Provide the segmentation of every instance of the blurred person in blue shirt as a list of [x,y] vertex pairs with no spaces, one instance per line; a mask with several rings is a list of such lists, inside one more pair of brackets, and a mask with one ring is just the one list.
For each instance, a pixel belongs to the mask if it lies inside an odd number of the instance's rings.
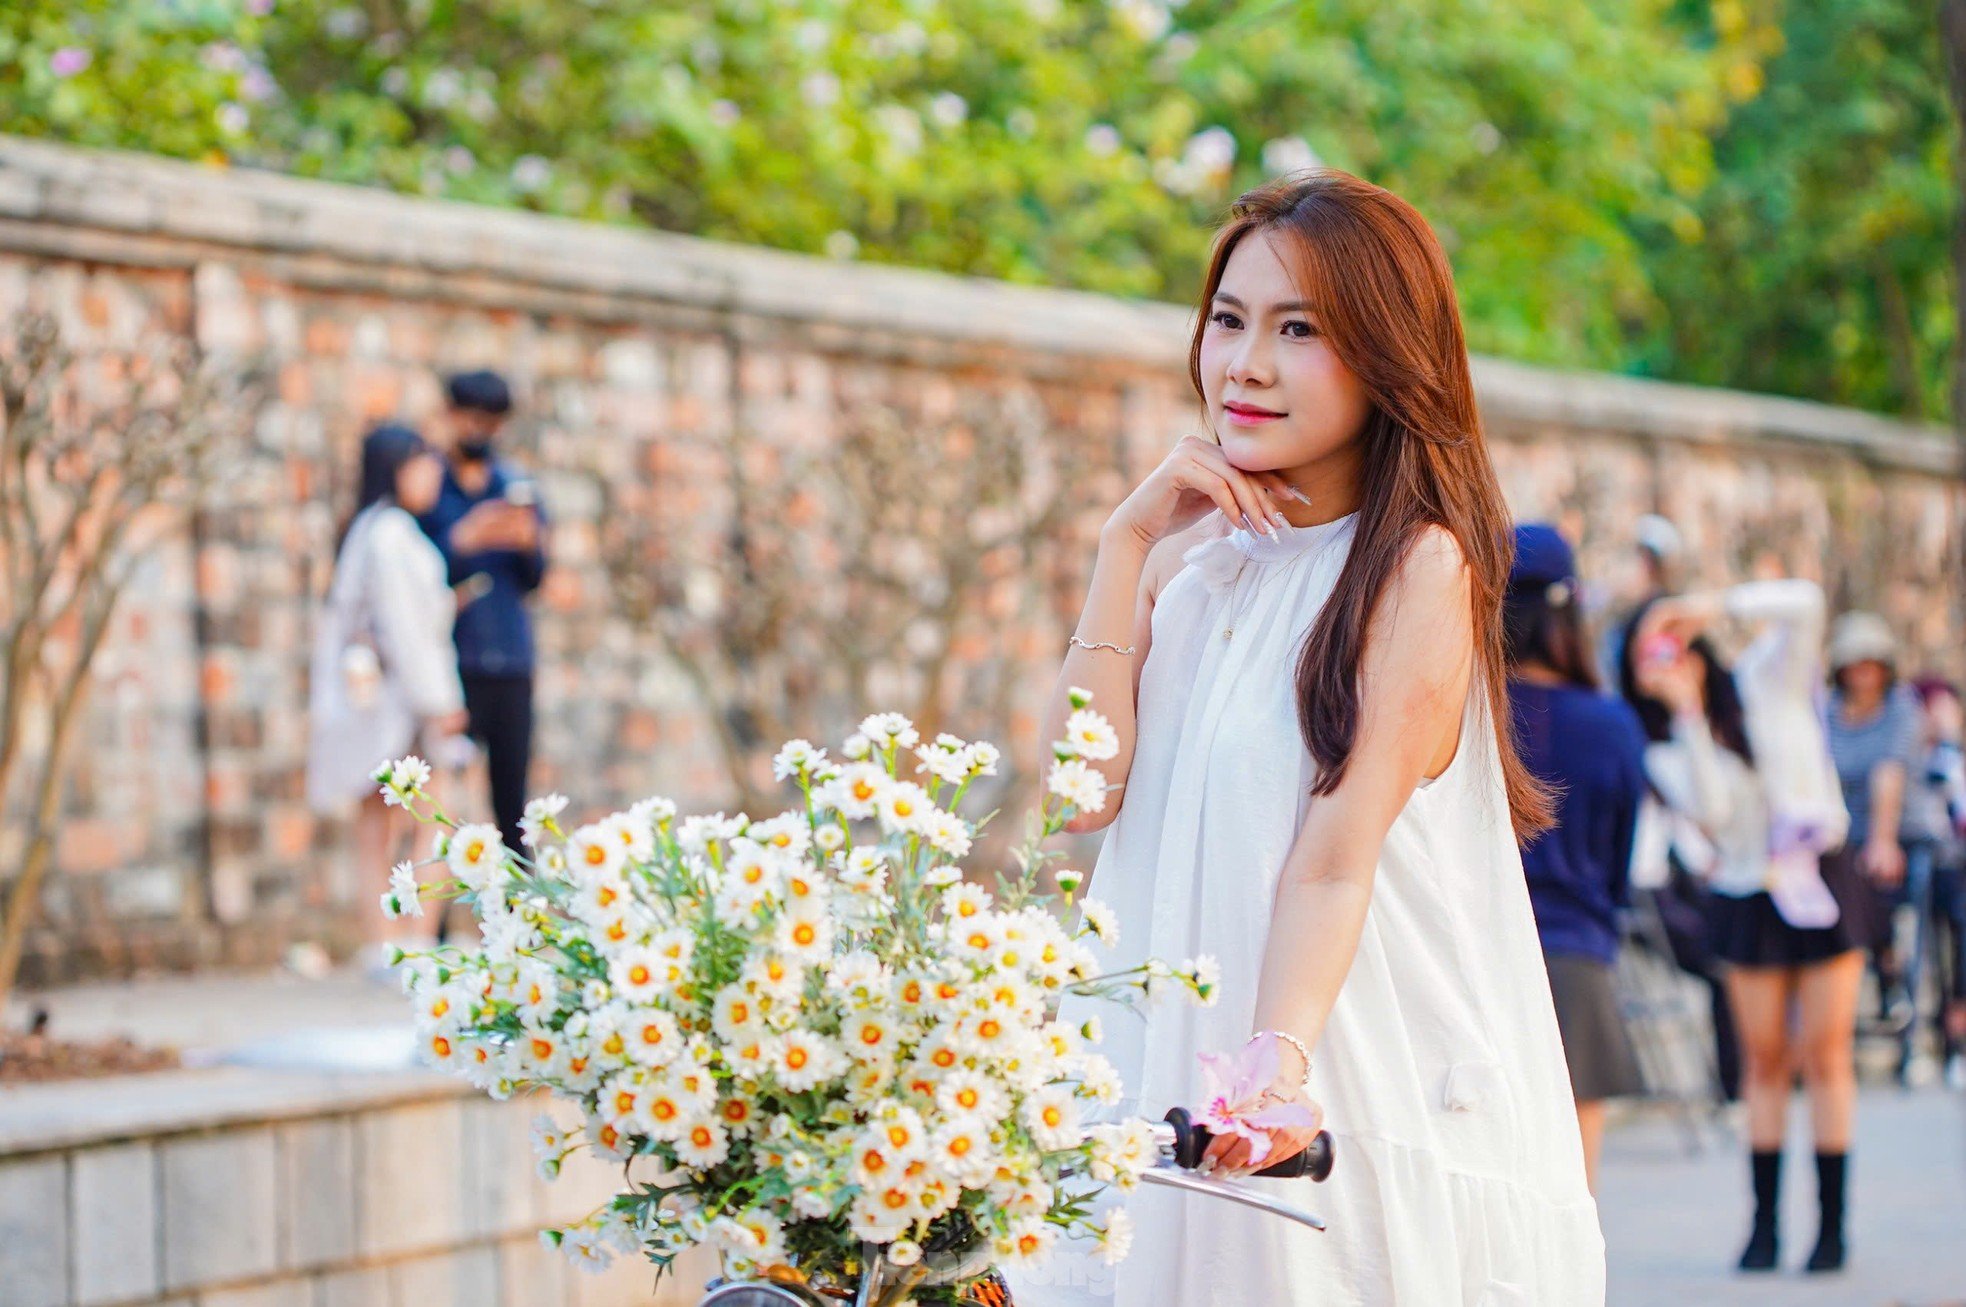
[[513,409],[510,387],[495,371],[460,372],[448,380],[446,471],[437,504],[418,520],[446,558],[450,583],[460,591],[455,637],[470,734],[485,750],[493,810],[507,846],[519,852],[520,821],[526,801],[531,744],[536,651],[527,598],[539,585],[547,567],[545,515],[534,480],[494,455],[498,433]]
[[1642,1092],[1640,1068],[1622,1021],[1613,985],[1613,966],[1621,938],[1620,913],[1629,901],[1628,873],[1639,807],[1646,790],[1643,730],[1630,706],[1601,692],[1580,605],[1580,589],[1570,545],[1548,524],[1524,524],[1515,529],[1515,558],[1504,603],[1504,639],[1509,671],[1508,689],[1520,755],[1527,769],[1555,791],[1555,825],[1523,845],[1523,862],[1577,1107],[1589,1184],[1595,1193],[1607,1099]]

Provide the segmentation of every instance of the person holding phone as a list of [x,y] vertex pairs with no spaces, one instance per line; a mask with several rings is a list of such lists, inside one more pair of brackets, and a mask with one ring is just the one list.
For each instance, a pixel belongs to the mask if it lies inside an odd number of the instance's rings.
[[471,735],[485,751],[493,812],[508,848],[521,849],[519,824],[526,800],[531,744],[536,647],[527,598],[540,584],[547,566],[545,514],[533,480],[495,456],[496,439],[513,408],[509,385],[494,371],[458,373],[447,381],[447,465],[437,502],[419,521],[444,555],[459,604],[454,635]]
[[[1827,604],[1821,587],[1804,579],[1768,579],[1713,592],[1657,599],[1635,618],[1620,655],[1620,687],[1646,729],[1648,777],[1667,806],[1692,824],[1711,848],[1709,922],[1713,951],[1721,959],[1743,1054],[1754,1215],[1739,1269],[1765,1272],[1777,1266],[1781,1158],[1790,1090],[1799,1070],[1810,1100],[1819,1194],[1819,1236],[1805,1266],[1812,1272],[1836,1271],[1846,1262],[1845,1186],[1855,1106],[1854,1030],[1865,943],[1871,938],[1872,899],[1846,838],[1851,824],[1818,705]],[[1705,631],[1723,617],[1760,629],[1730,669]]]

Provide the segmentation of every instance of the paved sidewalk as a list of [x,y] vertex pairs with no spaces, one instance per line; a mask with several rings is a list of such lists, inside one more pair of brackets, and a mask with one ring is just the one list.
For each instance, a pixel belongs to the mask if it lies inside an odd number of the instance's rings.
[[1746,1159],[1737,1133],[1712,1131],[1704,1153],[1688,1153],[1680,1131],[1664,1117],[1646,1116],[1614,1129],[1607,1140],[1599,1201],[1609,1254],[1612,1307],[1966,1307],[1966,1095],[1937,1088],[1911,1092],[1877,1085],[1863,1090],[1851,1163],[1850,1264],[1839,1276],[1805,1276],[1799,1269],[1813,1245],[1815,1230],[1814,1170],[1800,1098],[1792,1118],[1784,1171],[1782,1272],[1745,1278],[1730,1269],[1747,1232],[1750,1213]]

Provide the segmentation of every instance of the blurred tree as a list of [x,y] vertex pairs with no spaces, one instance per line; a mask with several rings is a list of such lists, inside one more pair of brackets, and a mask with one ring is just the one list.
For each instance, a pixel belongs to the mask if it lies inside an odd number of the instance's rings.
[[[1951,246],[1959,199],[1955,170],[1956,126],[1948,101],[1942,42],[1934,8],[1896,0],[1788,4],[1781,20],[1785,49],[1765,67],[1766,88],[1737,108],[1714,139],[1715,177],[1697,201],[1698,225],[1682,230],[1651,226],[1644,256],[1666,311],[1639,350],[1641,365],[1662,374],[1892,411],[1913,418],[1942,418],[1948,411],[1956,334]],[[1725,22],[1726,6],[1716,4],[1712,19]]]
[[[12,130],[238,162],[428,194],[656,226],[778,247],[1177,300],[1193,293],[1213,222],[1236,191],[1275,173],[1327,160],[1401,191],[1434,220],[1454,258],[1475,348],[1564,365],[1643,370],[1907,409],[1889,378],[1933,375],[1930,264],[1919,265],[1930,181],[1929,116],[1937,75],[1930,21],[1889,0],[1783,8],[1777,0],[1000,0],[712,0],[672,7],[608,0],[17,0],[0,19],[0,112]],[[1844,152],[1777,212],[1753,205],[1815,149]],[[1828,279],[1842,305],[1772,350],[1768,333]],[[1874,32],[1841,81],[1831,67],[1844,30]],[[1868,207],[1848,180],[1868,162],[1889,183]],[[1822,241],[1814,204],[1830,205],[1838,238]],[[1756,99],[1778,54],[1782,96]],[[1893,233],[1885,256],[1857,246],[1880,228]],[[1866,331],[1865,295],[1895,331]],[[1716,139],[1747,181],[1713,168]],[[1826,121],[1797,124],[1815,102]]]

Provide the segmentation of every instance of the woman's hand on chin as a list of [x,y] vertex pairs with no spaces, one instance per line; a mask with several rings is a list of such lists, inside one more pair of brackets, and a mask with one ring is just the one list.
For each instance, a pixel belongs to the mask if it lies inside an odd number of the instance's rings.
[[1192,526],[1211,511],[1220,511],[1232,526],[1241,525],[1276,538],[1279,526],[1289,525],[1281,505],[1287,499],[1310,502],[1276,472],[1244,472],[1230,463],[1218,444],[1193,436],[1183,437],[1156,468],[1115,508],[1104,529],[1127,532],[1145,549],[1162,539]]

